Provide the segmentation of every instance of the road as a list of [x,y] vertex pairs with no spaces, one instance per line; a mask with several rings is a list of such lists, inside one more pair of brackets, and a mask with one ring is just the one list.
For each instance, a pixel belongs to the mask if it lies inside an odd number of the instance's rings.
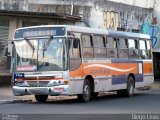
[[[0,114],[3,115],[9,114],[13,115],[22,114],[39,114],[41,117],[45,117],[43,115],[41,116],[41,114],[50,114],[54,115],[61,114],[72,114],[70,115],[76,114],[89,114],[93,115],[108,114],[146,114],[144,113],[160,114],[160,89],[152,89],[148,90],[136,91],[134,96],[130,98],[117,97],[115,93],[107,94],[103,94],[98,97],[95,99],[87,103],[79,103],[76,97],[63,97],[65,96],[59,97],[49,97],[49,100],[45,103],[40,103],[36,102],[33,96],[19,97],[15,97],[10,94],[11,90],[8,90],[10,95],[7,99],[7,97],[3,91],[0,92]],[[160,116],[159,114],[159,119],[157,120],[160,120]],[[132,116],[128,116],[126,117],[130,117]],[[79,116],[82,117],[81,115]],[[101,116],[103,119],[102,115]],[[66,117],[65,115],[64,118]]]

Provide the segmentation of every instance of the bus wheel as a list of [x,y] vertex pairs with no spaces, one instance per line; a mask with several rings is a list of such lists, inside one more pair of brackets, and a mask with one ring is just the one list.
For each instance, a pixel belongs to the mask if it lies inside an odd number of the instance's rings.
[[133,96],[134,92],[134,82],[133,77],[130,76],[127,81],[127,89],[122,90],[118,90],[117,93],[118,96],[129,97]]
[[47,98],[48,100],[48,95],[35,95],[35,99],[39,102],[41,103],[46,102]]
[[127,89],[125,91],[126,96],[129,97],[133,96],[134,92],[134,85],[135,87],[133,77],[130,76],[127,81]]
[[87,78],[84,82],[83,87],[83,93],[81,94],[76,95],[78,96],[78,100],[82,102],[86,102],[90,101],[91,97],[91,87],[90,83],[88,79]]

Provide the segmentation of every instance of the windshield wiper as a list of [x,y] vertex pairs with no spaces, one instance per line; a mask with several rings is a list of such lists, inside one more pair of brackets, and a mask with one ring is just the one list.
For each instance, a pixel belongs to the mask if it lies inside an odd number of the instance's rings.
[[35,49],[33,44],[29,41],[31,39],[25,38],[24,38],[26,42],[33,51],[32,52],[32,57],[34,52]]
[[50,44],[53,39],[53,36],[50,36],[50,39],[47,41],[46,42],[43,47],[43,51],[46,51],[48,48]]
[[30,47],[30,49],[31,47],[33,51],[35,48],[34,47],[29,40],[31,39],[25,38],[25,40]]

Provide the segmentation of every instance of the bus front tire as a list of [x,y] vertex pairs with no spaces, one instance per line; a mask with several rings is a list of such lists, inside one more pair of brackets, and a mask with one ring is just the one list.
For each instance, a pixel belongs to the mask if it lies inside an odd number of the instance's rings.
[[35,99],[39,102],[42,103],[46,102],[47,98],[48,100],[48,95],[35,95]]
[[127,81],[127,89],[122,90],[118,90],[117,93],[118,96],[126,97],[130,97],[133,96],[134,92],[134,89],[135,85],[133,77],[130,76]]
[[91,97],[91,87],[90,83],[88,79],[87,78],[84,82],[83,87],[83,93],[82,94],[78,94],[77,96],[79,101],[82,102],[86,102],[90,101]]

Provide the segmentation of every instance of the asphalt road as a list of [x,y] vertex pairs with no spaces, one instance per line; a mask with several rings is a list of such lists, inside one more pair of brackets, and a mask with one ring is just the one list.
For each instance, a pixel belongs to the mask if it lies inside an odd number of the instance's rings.
[[[141,117],[147,118],[146,114],[147,112],[147,115],[151,113],[157,115],[158,118],[155,120],[160,120],[160,89],[152,89],[154,90],[150,90],[136,91],[134,96],[130,98],[117,97],[115,93],[109,94],[108,95],[104,94],[91,101],[87,103],[79,103],[79,101],[75,98],[77,97],[49,97],[49,100],[45,103],[40,103],[36,102],[33,96],[23,97],[17,97],[9,96],[9,98],[5,98],[4,95],[0,97],[0,119],[5,120],[7,120],[3,118],[8,118],[7,114],[10,117],[14,117],[14,118],[18,117],[24,119],[22,118],[37,120],[36,117],[37,115],[39,119],[42,118],[43,120],[49,118],[54,118],[61,119],[61,117],[64,119],[68,120],[74,116],[75,118],[79,119],[83,118],[86,120],[91,119],[96,120],[102,118],[100,119],[106,120],[106,118],[110,119],[111,120],[120,119],[122,117],[123,120],[133,119],[137,120],[137,115],[135,118],[135,115],[139,114],[143,116]],[[138,117],[138,120],[144,120],[142,119]],[[6,99],[1,99],[4,98]],[[112,115],[115,114],[117,115]]]

